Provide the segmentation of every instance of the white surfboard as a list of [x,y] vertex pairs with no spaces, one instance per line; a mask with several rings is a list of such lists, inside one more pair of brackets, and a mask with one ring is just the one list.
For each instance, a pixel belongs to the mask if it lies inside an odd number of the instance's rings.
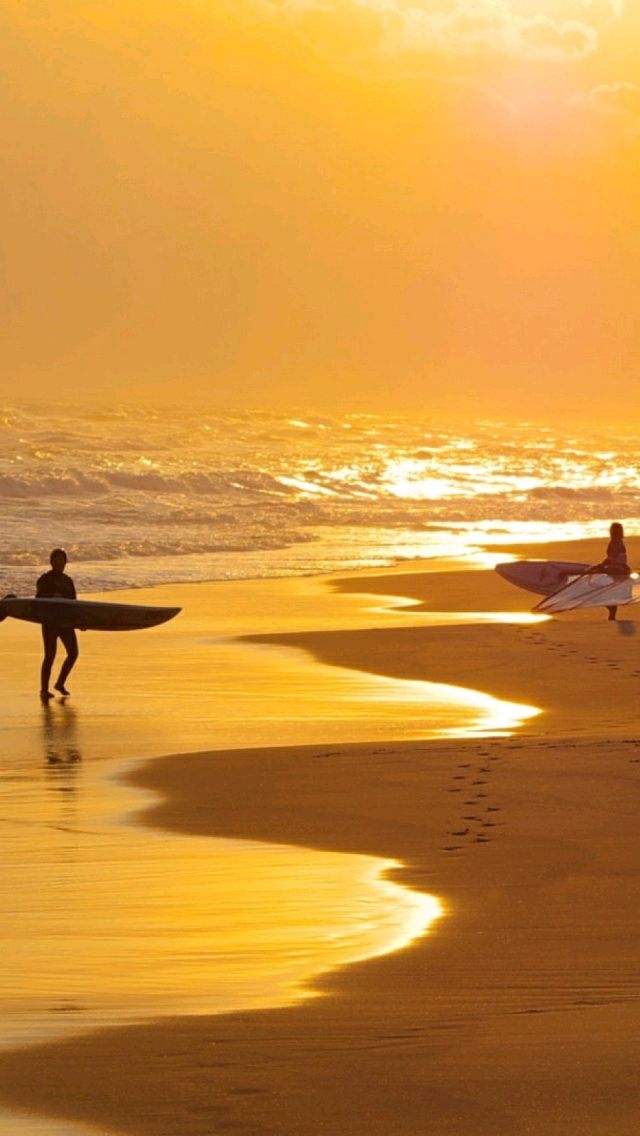
[[573,562],[524,560],[499,564],[495,566],[495,570],[500,576],[516,586],[539,595],[547,596],[551,595],[566,584],[571,577],[576,577],[588,569],[589,565]]
[[625,577],[614,577],[601,572],[589,572],[571,579],[555,593],[542,600],[533,610],[540,613],[553,614],[574,610],[604,606],[622,606],[637,602],[640,597],[640,579],[636,573]]
[[37,624],[49,623],[61,628],[108,631],[123,631],[149,628],[163,623],[173,618],[182,610],[178,607],[154,606],[54,598],[32,598],[6,597],[0,601],[0,618],[9,617]]

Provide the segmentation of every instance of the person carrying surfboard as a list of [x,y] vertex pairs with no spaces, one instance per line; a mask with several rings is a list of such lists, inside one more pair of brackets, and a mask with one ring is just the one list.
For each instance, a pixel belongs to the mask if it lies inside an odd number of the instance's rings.
[[[65,697],[70,693],[66,688],[65,683],[79,655],[79,651],[76,633],[73,628],[59,626],[54,619],[42,623],[42,630],[44,654],[41,670],[40,697],[45,703],[55,696],[48,690],[52,666],[56,655],[58,638],[67,652],[54,688]],[[67,554],[62,548],[52,550],[50,557],[51,570],[43,574],[37,581],[36,598],[59,598],[76,600],[75,582],[64,572],[67,562]]]
[[[588,570],[592,572],[602,572],[615,578],[628,576],[631,570],[628,564],[626,548],[624,541],[624,532],[622,524],[614,521],[609,528],[610,538],[605,559],[599,564]],[[609,620],[615,622],[617,613],[617,606],[608,606]]]

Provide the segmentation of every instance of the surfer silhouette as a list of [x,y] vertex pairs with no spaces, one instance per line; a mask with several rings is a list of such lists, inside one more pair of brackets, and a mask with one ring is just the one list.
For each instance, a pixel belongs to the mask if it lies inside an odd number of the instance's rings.
[[[52,667],[56,656],[58,638],[66,649],[66,656],[54,687],[62,696],[68,696],[70,692],[66,688],[65,683],[78,657],[79,651],[76,633],[73,628],[62,627],[57,624],[54,617],[42,624],[44,655],[41,670],[41,680],[40,697],[45,702],[54,697],[48,689]],[[53,550],[50,556],[51,570],[43,574],[37,581],[36,598],[53,598],[76,599],[76,590],[73,580],[64,572],[67,562],[67,555],[63,549],[58,548]]]
[[[624,532],[622,524],[614,521],[609,528],[610,538],[605,559],[589,571],[601,571],[613,577],[624,577],[630,575],[630,568],[628,564],[626,548],[624,541]],[[608,606],[609,620],[615,622],[617,613],[617,606]]]

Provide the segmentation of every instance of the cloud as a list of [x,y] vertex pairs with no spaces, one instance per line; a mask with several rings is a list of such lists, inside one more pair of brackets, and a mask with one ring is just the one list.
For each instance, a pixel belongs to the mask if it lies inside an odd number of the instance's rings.
[[597,86],[588,92],[574,96],[570,102],[573,107],[587,112],[617,128],[628,141],[634,141],[640,138],[640,86],[634,83],[625,81],[616,81]]
[[548,0],[543,6],[545,13],[553,18],[567,20],[573,19],[580,20],[586,19],[592,24],[608,24],[622,16],[624,8],[624,0]]
[[598,36],[595,28],[576,20],[566,20],[558,23],[543,14],[521,22],[517,30],[519,41],[519,55],[554,61],[578,59],[591,54],[597,50]]
[[624,10],[624,0],[581,0],[582,7],[588,10],[591,17],[608,21],[620,18]]
[[333,46],[340,53],[360,57],[366,53],[389,59],[407,57],[432,57],[439,54],[462,57],[501,55],[520,59],[559,62],[581,59],[595,52],[598,46],[598,23],[616,18],[622,10],[622,0],[547,0],[536,15],[526,14],[516,0],[253,0],[263,11],[277,18],[286,18],[308,36],[309,41],[326,50]]

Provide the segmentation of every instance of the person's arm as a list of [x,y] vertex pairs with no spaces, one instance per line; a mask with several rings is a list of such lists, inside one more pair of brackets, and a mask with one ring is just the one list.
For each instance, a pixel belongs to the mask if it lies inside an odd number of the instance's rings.
[[38,579],[36,586],[36,598],[51,598],[51,594],[50,590],[47,586],[48,582],[46,574]]

